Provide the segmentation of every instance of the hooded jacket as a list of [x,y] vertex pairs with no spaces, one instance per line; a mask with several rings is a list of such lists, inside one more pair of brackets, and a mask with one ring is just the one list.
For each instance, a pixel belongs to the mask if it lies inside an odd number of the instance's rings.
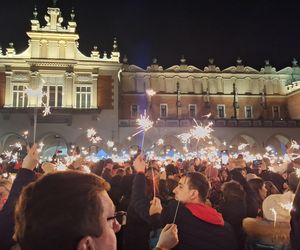
[[[235,237],[231,227],[228,223],[224,222],[222,215],[212,208],[204,204],[193,204],[190,203],[186,204],[179,204],[177,215],[174,223],[177,224],[178,230],[179,244],[173,249],[180,250],[209,250],[230,250],[234,250],[238,249]],[[163,224],[172,223],[174,219],[178,202],[176,201],[171,201],[167,207],[162,212],[161,217]]]

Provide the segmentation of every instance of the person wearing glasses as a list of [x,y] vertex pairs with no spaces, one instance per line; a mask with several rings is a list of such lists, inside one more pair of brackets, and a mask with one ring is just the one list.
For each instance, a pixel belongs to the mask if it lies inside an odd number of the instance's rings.
[[[104,179],[93,174],[84,173],[77,171],[54,172],[43,176],[37,180],[30,183],[23,189],[17,201],[15,209],[15,222],[14,239],[22,250],[36,249],[51,250],[56,249],[71,250],[117,250],[115,233],[119,231],[121,226],[119,222],[124,221],[125,212],[116,212],[115,207],[107,192],[110,186]],[[167,228],[162,235],[157,247],[164,250],[172,248],[178,242],[177,231]],[[23,161],[28,163],[33,169],[37,163],[38,155],[34,146]]]

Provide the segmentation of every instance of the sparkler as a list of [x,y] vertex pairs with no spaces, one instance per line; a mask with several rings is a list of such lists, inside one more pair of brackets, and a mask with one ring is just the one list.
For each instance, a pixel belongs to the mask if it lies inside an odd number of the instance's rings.
[[277,214],[276,210],[274,208],[270,208],[270,209],[273,214],[274,218],[274,228],[276,226]]
[[[44,96],[48,96],[47,95],[42,89],[42,86],[39,86],[41,87],[35,89],[27,88],[25,90],[25,94],[29,97],[36,97],[37,99],[37,104],[38,106],[40,101],[41,107],[42,105],[45,109],[42,112],[44,117],[47,115],[51,114],[50,109],[46,102],[45,104],[42,99],[43,99]],[[37,106],[35,106],[34,109],[34,125],[33,138],[33,142],[34,144],[36,140],[36,136],[37,118]],[[44,82],[43,78],[42,81]]]
[[144,114],[140,115],[140,118],[137,119],[136,122],[138,126],[138,132],[134,133],[131,137],[133,137],[137,135],[138,134],[143,133],[142,141],[141,146],[141,150],[143,149],[145,133],[151,128],[152,128],[154,123],[151,119],[150,121],[149,115],[147,115],[146,110],[144,110]]
[[175,224],[176,219],[177,215],[180,202],[179,200],[178,200],[176,208],[175,213],[172,224]]
[[293,141],[292,139],[290,148],[293,149],[297,149],[297,151],[300,147],[300,146],[294,139]]
[[157,93],[152,89],[147,89],[146,92],[147,95],[151,97],[155,95]]
[[97,133],[94,128],[90,128],[92,129],[88,129],[87,132],[87,137],[91,142],[95,144],[96,143],[100,141],[101,140],[102,140],[100,136],[97,136]]
[[157,145],[163,145],[164,143],[164,141],[161,137],[159,140],[158,138]]
[[244,144],[240,144],[238,147],[238,150],[242,150],[246,148],[249,144],[248,144],[242,143]]
[[189,143],[192,135],[189,133],[184,133],[177,135],[177,138],[184,144],[185,144]]
[[195,119],[193,119],[196,125],[192,127],[194,127],[195,128],[190,131],[191,136],[199,141],[201,139],[210,138],[210,133],[215,130],[212,129],[212,127],[213,123],[211,122],[207,123],[209,124],[205,126],[202,126],[201,122],[199,125]]
[[114,146],[114,142],[110,140],[107,141],[107,145],[110,149],[111,148]]

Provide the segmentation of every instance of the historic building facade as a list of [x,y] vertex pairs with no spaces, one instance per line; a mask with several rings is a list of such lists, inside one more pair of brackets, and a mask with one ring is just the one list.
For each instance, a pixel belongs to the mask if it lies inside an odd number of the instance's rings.
[[[100,54],[96,46],[92,51],[90,56],[83,55],[78,48],[78,42],[79,36],[76,31],[75,15],[72,11],[67,27],[62,26],[63,17],[59,8],[50,6],[45,17],[46,25],[42,26],[37,18],[38,12],[34,10],[34,17],[31,21],[31,31],[27,32],[29,39],[29,46],[24,52],[17,54],[12,43],[5,53],[0,50],[0,125],[0,151],[9,146],[16,138],[23,139],[22,134],[27,129],[32,138],[33,118],[34,108],[39,107],[37,123],[37,141],[43,141],[46,146],[67,147],[73,144],[85,145],[89,142],[86,138],[86,129],[93,127],[97,129],[103,140],[117,138],[118,128],[118,87],[119,83],[118,76],[121,66],[119,62],[120,54],[118,50],[117,41],[112,39],[112,51],[110,55],[106,53]],[[51,107],[51,115],[43,117],[42,113],[41,100],[34,96],[25,95],[27,87],[34,90],[41,88],[46,95],[42,98],[45,103]]]
[[[38,108],[37,131],[37,141],[43,141],[46,146],[44,150],[61,147],[67,148],[73,145],[92,146],[86,137],[86,130],[94,127],[102,138],[101,142],[97,144],[97,148],[107,148],[106,144],[107,140],[113,140],[118,148],[127,149],[140,143],[141,137],[127,138],[137,130],[135,121],[145,109],[155,123],[154,127],[148,131],[145,140],[145,148],[153,147],[160,152],[164,147],[175,148],[182,152],[182,145],[176,135],[189,130],[194,124],[193,118],[202,123],[207,123],[207,114],[212,114],[209,118],[214,124],[213,142],[221,146],[224,140],[229,144],[247,143],[254,151],[271,144],[278,149],[292,138],[299,141],[300,115],[300,93],[298,83],[300,79],[300,69],[295,58],[291,66],[278,71],[266,60],[264,68],[257,70],[248,66],[244,66],[241,59],[237,59],[237,65],[222,70],[215,65],[212,58],[203,70],[187,64],[184,58],[180,59],[180,64],[164,69],[158,63],[156,58],[146,70],[127,63],[126,57],[121,64],[116,38],[114,39],[111,54],[100,53],[95,46],[90,56],[83,55],[78,48],[79,36],[76,32],[75,15],[72,11],[67,27],[63,27],[60,8],[49,7],[45,19],[46,23],[43,27],[38,19],[37,9],[34,13],[34,17],[31,21],[31,31],[27,32],[29,39],[29,46],[24,52],[17,54],[12,43],[4,52],[0,48],[0,152],[17,140],[24,140],[22,133],[27,129],[32,135],[34,113],[34,109]],[[45,94],[42,101],[51,107],[51,114],[43,118],[39,97],[25,95],[27,89],[42,89]],[[164,140],[164,145],[155,145],[156,141],[160,138]]]

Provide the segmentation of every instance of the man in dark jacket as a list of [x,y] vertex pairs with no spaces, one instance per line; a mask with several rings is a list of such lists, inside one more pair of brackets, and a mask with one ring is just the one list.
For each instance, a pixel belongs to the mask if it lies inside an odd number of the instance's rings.
[[176,201],[170,202],[168,206],[162,212],[161,216],[163,224],[172,223],[176,223],[178,227],[179,244],[173,249],[180,250],[208,249],[213,250],[229,249],[233,250],[237,249],[237,244],[231,226],[224,221],[221,214],[214,209],[207,205],[205,203],[209,189],[209,184],[206,177],[200,173],[192,172],[181,178],[178,185],[174,190]]
[[9,250],[15,243],[13,239],[15,221],[14,220],[14,207],[23,187],[29,183],[35,180],[35,174],[33,170],[38,163],[38,154],[36,144],[31,147],[33,148],[28,149],[28,154],[24,159],[22,164],[22,168],[19,170],[15,180],[12,186],[8,199],[0,213],[0,250]]
[[[238,249],[234,234],[230,225],[223,220],[222,215],[212,208],[205,204],[209,188],[209,184],[206,177],[200,173],[194,172],[188,174],[180,179],[178,186],[174,189],[175,197],[178,202],[174,201],[170,201],[166,208],[163,209],[160,218],[163,224],[176,224],[178,228],[178,232],[179,244],[173,249],[180,250],[193,250],[197,249],[206,250],[234,250]],[[146,182],[144,174],[145,164],[142,157],[138,157],[134,164],[137,174],[134,180],[132,202],[134,201],[133,207],[140,218],[144,218],[144,221],[148,220],[149,226],[150,217],[147,211],[149,207],[145,201],[145,196]],[[142,239],[141,229],[137,230],[133,228],[130,235],[135,236],[135,239]],[[147,249],[146,248],[131,248],[129,249]],[[128,210],[128,215],[130,214],[130,210]],[[136,240],[136,246],[138,241]]]

